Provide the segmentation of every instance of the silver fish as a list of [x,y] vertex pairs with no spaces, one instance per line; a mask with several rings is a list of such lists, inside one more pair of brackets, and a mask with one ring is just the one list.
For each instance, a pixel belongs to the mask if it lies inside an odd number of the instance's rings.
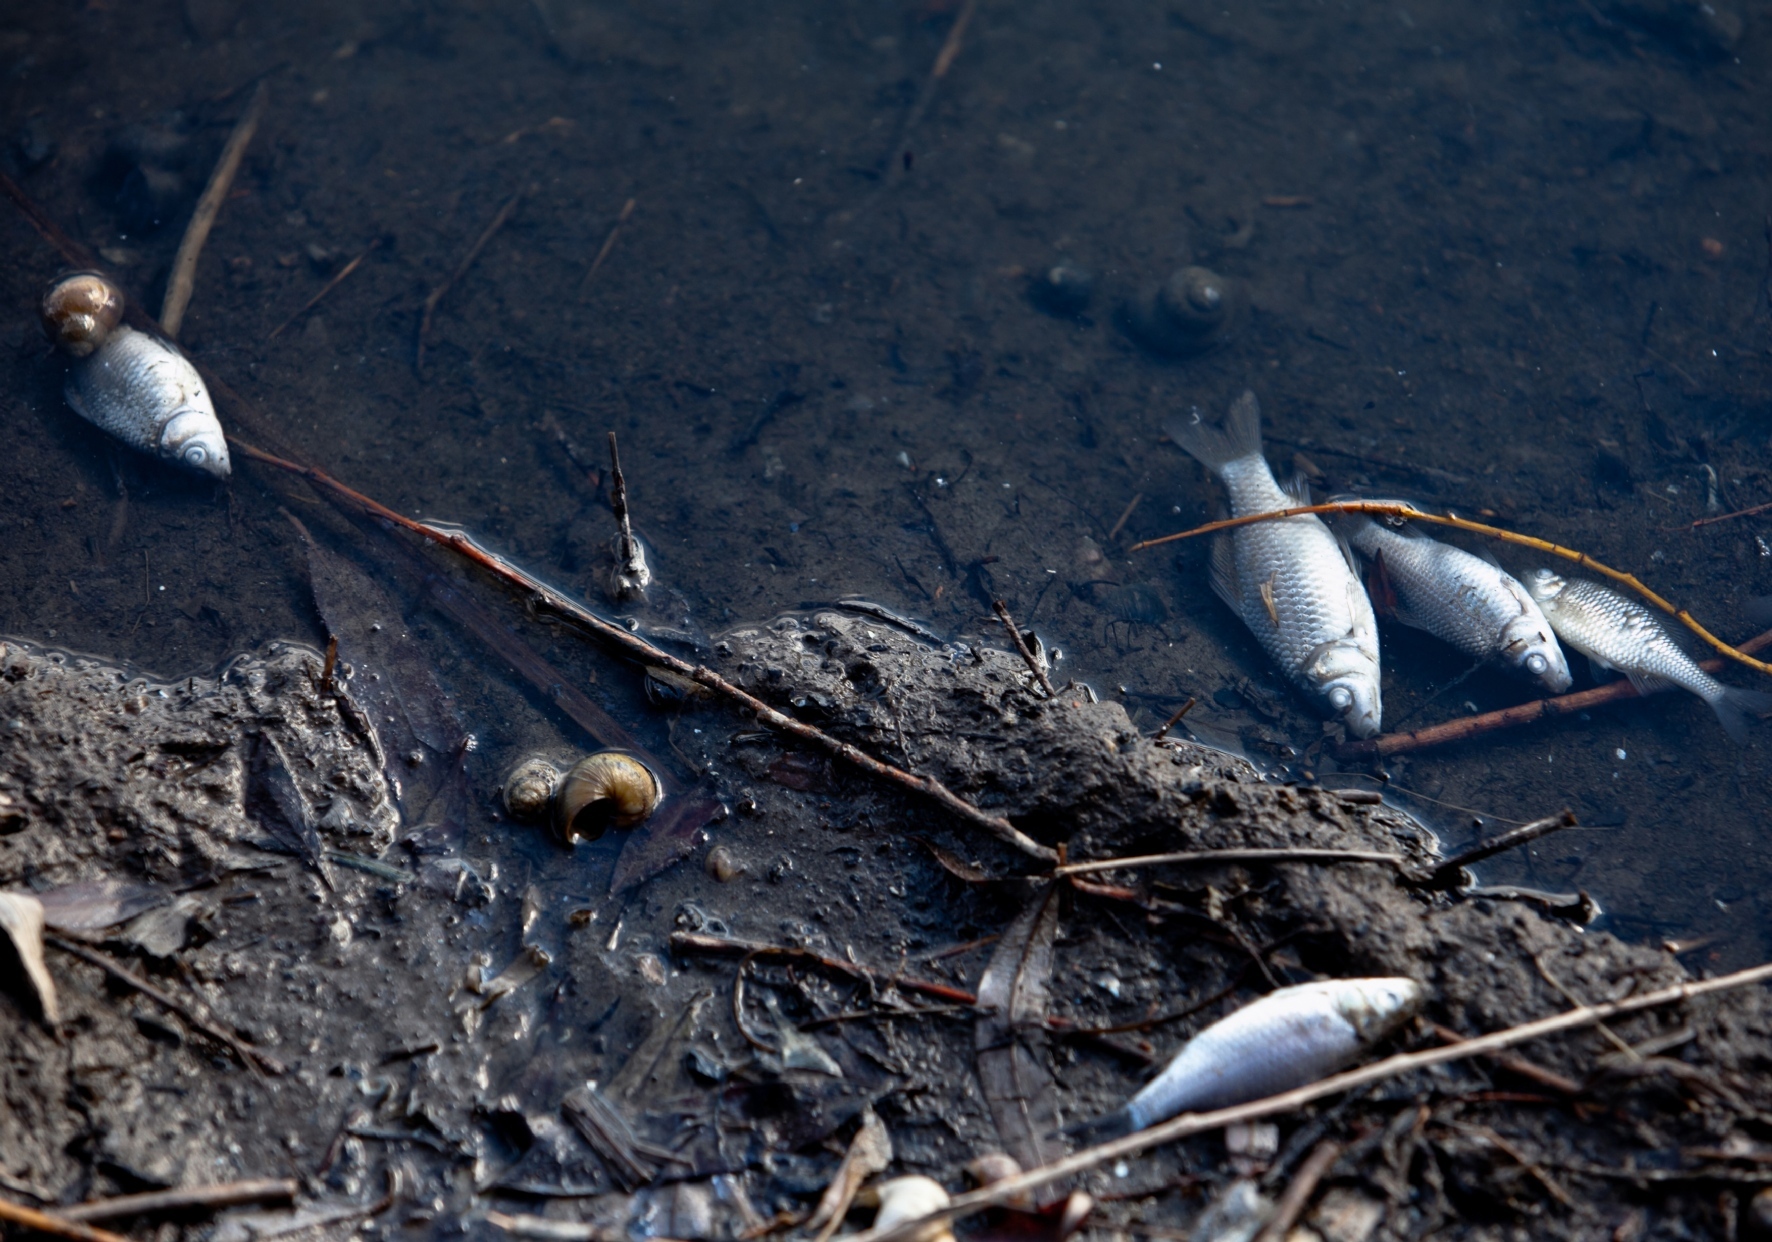
[[1409,526],[1398,528],[1357,513],[1339,527],[1356,550],[1379,564],[1395,596],[1397,620],[1425,631],[1471,656],[1517,670],[1554,695],[1566,691],[1572,682],[1567,660],[1539,606],[1518,581],[1494,563],[1427,536]]
[[225,437],[206,388],[192,363],[171,344],[122,324],[114,328],[95,351],[73,363],[65,388],[66,401],[78,414],[131,446],[196,471],[224,480],[230,476],[230,461]]
[[1641,694],[1677,686],[1696,694],[1710,705],[1725,731],[1736,743],[1744,745],[1749,715],[1772,711],[1772,694],[1726,686],[1701,669],[1658,615],[1642,604],[1596,581],[1564,578],[1548,568],[1538,568],[1525,583],[1558,635],[1571,647],[1585,655],[1598,667],[1622,673]]
[[[1343,546],[1315,515],[1303,515],[1240,527],[1214,542],[1211,579],[1214,590],[1241,617],[1271,656],[1297,683],[1320,698],[1357,738],[1374,736],[1381,728],[1379,641],[1373,608]],[[1196,409],[1190,418],[1171,420],[1166,428],[1171,438],[1221,479],[1229,495],[1233,515],[1241,517],[1310,503],[1304,488],[1289,493],[1277,483],[1261,451],[1259,406],[1253,392],[1245,392],[1232,406],[1222,430],[1203,423]]]
[[1420,1010],[1426,992],[1420,984],[1404,976],[1321,981],[1279,989],[1218,1021],[1190,1039],[1168,1066],[1121,1108],[1077,1129],[1096,1140],[1142,1130],[1183,1112],[1202,1112],[1259,1099],[1314,1082],[1351,1065],[1364,1051],[1397,1030]]

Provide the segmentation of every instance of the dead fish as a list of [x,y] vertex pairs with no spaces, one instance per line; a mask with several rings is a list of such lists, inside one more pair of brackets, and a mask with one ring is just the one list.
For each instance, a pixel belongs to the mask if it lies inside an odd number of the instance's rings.
[[1557,695],[1567,690],[1572,681],[1565,656],[1545,615],[1523,586],[1495,563],[1429,537],[1409,526],[1396,527],[1357,513],[1339,526],[1353,548],[1381,565],[1394,595],[1397,620],[1414,628],[1424,630],[1474,658],[1500,664],[1536,681],[1546,691]]
[[1529,576],[1526,586],[1559,636],[1600,668],[1622,673],[1642,695],[1678,685],[1706,700],[1733,741],[1745,745],[1748,716],[1772,711],[1772,694],[1726,686],[1701,669],[1658,615],[1642,604],[1596,581],[1564,578],[1549,568],[1539,568]]
[[[1213,589],[1239,615],[1274,660],[1300,685],[1323,701],[1356,738],[1377,735],[1381,726],[1380,663],[1376,617],[1346,549],[1315,515],[1302,515],[1243,526],[1214,542],[1211,573]],[[1191,417],[1172,420],[1165,428],[1176,443],[1219,477],[1226,487],[1235,517],[1308,505],[1308,490],[1301,482],[1290,492],[1279,486],[1261,452],[1259,406],[1253,392],[1245,392],[1232,406],[1222,430],[1203,423],[1196,409]]]
[[225,437],[204,383],[192,363],[171,343],[120,323],[124,301],[121,292],[101,275],[85,271],[60,278],[44,296],[41,311],[44,328],[59,347],[75,358],[63,394],[76,413],[128,445],[184,467],[223,480],[230,476],[230,461]]
[[1403,976],[1323,981],[1283,988],[1242,1008],[1195,1035],[1161,1073],[1118,1110],[1070,1129],[1097,1141],[1139,1131],[1184,1112],[1207,1111],[1259,1099],[1314,1082],[1348,1066],[1368,1048],[1395,1031],[1419,1010],[1426,993],[1420,984]]

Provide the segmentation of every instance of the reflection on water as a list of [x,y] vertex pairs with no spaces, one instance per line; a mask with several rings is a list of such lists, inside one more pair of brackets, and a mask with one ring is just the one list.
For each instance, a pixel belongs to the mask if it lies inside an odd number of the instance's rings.
[[[1574,545],[1642,575],[1727,637],[1749,634],[1743,603],[1772,589],[1766,516],[1685,531],[1682,522],[1767,500],[1766,31],[1681,6],[1379,6],[1144,4],[982,6],[943,75],[931,75],[957,12],[951,4],[616,5],[552,0],[535,8],[173,5],[21,11],[8,32],[8,171],[156,305],[184,218],[255,76],[272,69],[270,110],[203,260],[184,341],[307,457],[401,511],[450,520],[601,604],[612,527],[599,445],[619,430],[638,528],[695,634],[856,593],[922,618],[941,634],[988,634],[997,597],[1064,654],[1061,664],[1154,728],[1192,695],[1194,733],[1335,781],[1319,721],[1207,588],[1204,545],[1127,554],[1129,544],[1212,516],[1217,489],[1160,434],[1164,417],[1254,388],[1268,413],[1269,458],[1327,490],[1406,495]],[[1,278],[11,312],[0,629],[177,673],[278,636],[320,640],[301,542],[278,508],[327,524],[311,494],[248,466],[227,491],[118,448],[62,408],[60,368],[30,321],[57,258],[14,217]],[[1572,806],[1587,827],[1488,866],[1486,879],[1593,893],[1627,936],[1719,935],[1718,963],[1766,957],[1758,828],[1768,816],[1767,725],[1735,747],[1701,702],[1676,694],[1388,761],[1391,785],[1505,823]],[[469,758],[479,808],[517,756],[585,741],[468,632],[416,603],[410,619],[481,749]],[[1395,626],[1383,632],[1386,720],[1422,725],[1522,700],[1519,683]],[[659,751],[724,764],[735,721],[649,706],[637,676],[566,635],[526,623],[526,639]],[[1189,266],[1217,272],[1247,305],[1204,349],[1150,349],[1151,290]],[[413,366],[422,307],[514,193],[516,207],[434,308],[422,376]],[[614,858],[602,842],[574,861],[589,892]],[[1455,845],[1474,834],[1464,810],[1429,815]],[[268,337],[366,251],[316,307]]]

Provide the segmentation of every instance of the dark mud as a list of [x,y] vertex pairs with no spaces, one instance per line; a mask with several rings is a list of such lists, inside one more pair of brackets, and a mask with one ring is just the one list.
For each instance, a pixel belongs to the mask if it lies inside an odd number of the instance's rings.
[[[1169,413],[1259,392],[1275,462],[1320,474],[1318,488],[1414,496],[1577,546],[1638,573],[1729,637],[1750,632],[1745,601],[1772,592],[1768,518],[1679,532],[1710,510],[1769,499],[1766,133],[1772,21],[1686,4],[1392,7],[982,4],[938,89],[925,95],[952,5],[252,5],[190,0],[0,15],[5,168],[152,309],[201,181],[258,76],[271,73],[271,106],[200,267],[184,343],[257,406],[256,427],[401,511],[460,522],[543,577],[600,600],[611,530],[599,446],[613,427],[661,590],[637,618],[711,660],[714,634],[858,592],[974,645],[997,597],[1105,698],[1066,724],[1020,689],[884,690],[814,659],[769,697],[810,714],[860,694],[889,729],[829,707],[884,757],[925,765],[1077,850],[1187,841],[1413,842],[1402,816],[1243,782],[1233,817],[1183,787],[1251,771],[1223,757],[1200,779],[1133,738],[1197,696],[1185,733],[1308,782],[1373,786],[1321,759],[1323,728],[1205,588],[1205,548],[1125,555],[1126,544],[1212,515],[1217,493],[1158,433]],[[40,806],[4,882],[37,886],[112,872],[221,903],[170,962],[132,961],[206,1001],[297,1069],[263,1084],[81,964],[58,959],[80,1025],[58,1046],[0,997],[33,1122],[0,1169],[63,1200],[146,1182],[325,1170],[322,1212],[374,1203],[386,1169],[409,1164],[398,1221],[457,1221],[474,1185],[616,1187],[558,1107],[589,1076],[658,1144],[697,1118],[696,1171],[780,1158],[746,1182],[761,1211],[803,1203],[865,1099],[888,1120],[902,1166],[943,1173],[997,1138],[973,1084],[970,1014],[814,1028],[846,1076],[781,1081],[727,1020],[733,969],[672,957],[668,932],[713,927],[975,984],[991,952],[916,960],[1007,928],[1029,894],[956,877],[908,829],[992,873],[1026,868],[932,814],[774,742],[717,708],[646,698],[641,677],[493,591],[474,596],[667,766],[667,785],[734,809],[707,831],[730,855],[710,878],[700,835],[687,862],[613,898],[619,835],[569,853],[499,818],[498,782],[524,754],[574,755],[594,743],[475,626],[434,605],[436,564],[404,564],[299,488],[248,465],[222,490],[118,449],[68,412],[31,308],[59,261],[10,209],[0,222],[7,453],[0,455],[0,633],[122,661],[151,684],[187,684],[272,641],[325,646],[305,547],[281,506],[389,591],[448,699],[450,728],[402,812],[390,866],[462,859],[460,887],[403,886],[323,857],[375,851],[335,836],[277,841],[274,793],[239,817],[228,799],[273,764],[234,737],[203,830],[179,833],[187,802],[98,784],[127,839],[57,836]],[[1485,880],[1590,892],[1631,948],[1506,905],[1428,901],[1357,870],[1176,876],[1161,900],[1230,913],[1275,971],[1398,968],[1435,983],[1438,1019],[1471,1030],[1558,1008],[1520,943],[1583,997],[1669,972],[1663,939],[1703,940],[1702,969],[1770,958],[1761,831],[1772,810],[1765,735],[1733,749],[1701,703],[1677,694],[1390,763],[1387,796],[1457,844],[1568,804],[1590,825],[1485,865]],[[1261,977],[1194,916],[1067,898],[1053,1004],[1122,1022]],[[1541,1228],[1522,1201],[1556,1196],[1441,1115],[1379,1136],[1400,1177],[1434,1165],[1470,1229]],[[1115,324],[1120,302],[1188,262],[1239,280],[1248,302],[1237,332],[1185,360],[1152,357]],[[1654,1092],[1747,1068],[1763,1047],[1731,1001],[1644,1088],[1643,1152],[1719,1142],[1757,1098],[1691,1112]],[[1393,628],[1384,632],[1387,725],[1422,724],[1519,701],[1520,686]],[[864,1005],[842,981],[756,962],[749,1021],[771,1043],[767,992],[793,1021]],[[1624,1160],[1616,1127],[1519,1111],[1482,1115],[1539,1155]],[[1044,1052],[1069,1110],[1112,1100],[1138,1079],[1134,1060],[1061,1040]],[[699,1179],[642,1203],[651,1233],[734,1232],[737,1208]],[[422,305],[515,192],[517,208],[438,307],[421,375],[413,367]],[[1667,1237],[1718,1222],[1715,1182],[1643,1205]],[[532,959],[528,943],[552,955],[544,974],[482,1009],[468,984]],[[1551,1215],[1599,1234],[1624,1217],[1624,1182],[1575,1181],[1602,1216]],[[80,806],[66,757],[11,755],[57,805]],[[1086,305],[1036,295],[1029,282],[1060,260],[1095,274]],[[1110,1222],[1187,1220],[1201,1193],[1104,1208]],[[269,873],[228,871],[238,833],[291,850]],[[1435,1193],[1419,1179],[1385,1229],[1434,1228]],[[1603,1047],[1586,1037],[1531,1054],[1583,1074]],[[99,1155],[151,1111],[181,1135]],[[729,1086],[677,1069],[688,1038],[708,1071],[757,1062]],[[270,335],[373,241],[367,259],[316,308]],[[1343,1120],[1391,1122],[1420,1083]],[[593,278],[592,261],[630,197],[637,208]],[[1194,1018],[1153,1036],[1167,1052]]]

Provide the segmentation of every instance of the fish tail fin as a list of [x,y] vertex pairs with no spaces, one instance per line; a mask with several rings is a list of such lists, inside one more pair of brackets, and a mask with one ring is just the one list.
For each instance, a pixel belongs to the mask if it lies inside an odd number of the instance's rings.
[[1723,692],[1708,701],[1725,731],[1737,745],[1746,745],[1749,718],[1772,713],[1772,694],[1724,686]]
[[1232,405],[1221,427],[1205,422],[1197,409],[1182,417],[1172,419],[1164,426],[1167,433],[1185,451],[1216,473],[1226,464],[1261,453],[1260,406],[1253,392],[1246,390]]
[[1062,1128],[1058,1133],[1089,1145],[1112,1140],[1132,1133],[1136,1127],[1127,1108],[1122,1107],[1100,1117],[1079,1122]]

